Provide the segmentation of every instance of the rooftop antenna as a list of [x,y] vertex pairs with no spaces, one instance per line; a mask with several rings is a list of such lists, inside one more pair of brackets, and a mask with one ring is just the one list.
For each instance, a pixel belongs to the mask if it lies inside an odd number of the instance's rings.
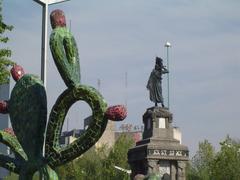
[[101,86],[101,80],[99,79],[97,79],[97,87],[99,92],[100,92]]
[[129,73],[125,72],[125,105],[127,108],[127,97],[128,83],[128,74]]
[[70,18],[69,25],[69,30],[71,33],[71,20]]
[[69,118],[67,118],[67,133],[69,130]]

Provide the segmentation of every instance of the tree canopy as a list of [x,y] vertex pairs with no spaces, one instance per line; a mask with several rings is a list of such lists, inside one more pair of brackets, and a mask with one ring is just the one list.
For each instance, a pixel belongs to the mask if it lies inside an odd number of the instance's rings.
[[130,168],[127,161],[127,155],[128,149],[134,145],[134,140],[130,137],[125,135],[121,135],[115,143],[113,147],[109,147],[105,145],[99,148],[92,148],[81,157],[77,159],[72,162],[62,166],[57,169],[57,172],[61,180],[66,180],[64,179],[73,180],[90,180],[94,179],[103,180],[128,180],[130,175],[117,169],[113,166],[117,166],[129,170]]
[[187,172],[187,179],[190,180],[236,180],[240,179],[240,142],[233,139],[228,136],[227,136],[225,140],[224,141],[220,143],[220,149],[217,153],[211,144],[206,140],[203,140],[205,141],[199,143],[199,149],[196,154],[193,158],[188,167]]

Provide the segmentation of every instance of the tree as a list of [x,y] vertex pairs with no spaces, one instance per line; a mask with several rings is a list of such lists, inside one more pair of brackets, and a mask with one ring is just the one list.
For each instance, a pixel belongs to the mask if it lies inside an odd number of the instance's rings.
[[94,147],[91,148],[87,153],[83,154],[83,156],[74,162],[75,171],[74,175],[75,173],[76,180],[88,180],[95,179],[104,180],[106,176],[106,174],[104,174],[104,161],[106,160],[109,149],[106,145],[103,146],[97,149]]
[[[11,50],[10,50],[6,48],[2,48],[4,49],[0,49],[0,85],[3,84],[8,83],[9,81],[9,77],[10,73],[8,69],[8,67],[14,64],[10,59],[9,61],[9,59],[11,55]],[[3,22],[2,11],[2,0],[0,0],[0,43],[4,43],[4,44],[8,42],[9,40],[9,38],[2,35],[6,32],[4,31],[11,31],[13,28],[13,26],[10,26],[6,24]]]
[[213,147],[207,140],[203,140],[205,141],[199,143],[199,148],[196,154],[193,158],[191,164],[190,163],[187,167],[187,175],[189,180],[210,180],[211,178],[211,163],[212,163],[215,156],[215,152]]
[[221,149],[217,154],[212,164],[212,173],[214,178],[212,179],[217,180],[236,180],[240,179],[240,143],[232,139],[228,136],[227,137],[221,144],[220,142],[221,148]]
[[213,147],[206,139],[204,142],[199,143],[199,149],[189,164],[187,168],[187,179],[190,180],[236,180],[240,179],[240,142],[233,139],[228,136],[227,137],[224,141],[220,143],[221,147],[220,152],[219,150],[216,154]]
[[125,173],[114,168],[115,165],[125,169],[130,169],[130,168],[127,162],[127,155],[128,149],[134,145],[134,140],[130,137],[125,135],[121,135],[116,142],[112,148],[107,147],[109,146],[104,145],[100,148],[93,147],[88,151],[81,157],[77,159],[72,162],[57,168],[57,172],[61,180],[69,179],[70,180],[90,180],[94,179],[103,180],[129,180],[129,175]]
[[116,180],[123,179],[121,180],[128,179],[128,178],[129,175],[121,171],[115,169],[114,166],[117,166],[126,169],[130,169],[130,167],[128,163],[128,159],[127,155],[128,151],[134,144],[132,137],[122,134],[118,139],[111,150],[107,159],[105,162],[105,170],[108,178],[112,180]]

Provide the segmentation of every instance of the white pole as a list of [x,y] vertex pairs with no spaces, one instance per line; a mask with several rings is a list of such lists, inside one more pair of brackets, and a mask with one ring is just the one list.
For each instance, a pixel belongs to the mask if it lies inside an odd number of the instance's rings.
[[128,89],[128,73],[126,70],[125,75],[125,105],[127,109],[128,103],[128,98],[127,100],[128,96],[128,93],[127,95]]
[[169,64],[169,49],[171,46],[172,45],[168,42],[167,41],[165,45],[164,45],[167,49],[167,70],[169,71],[167,75],[167,89],[168,103],[168,107],[167,105],[168,109],[170,109],[170,82],[169,84],[170,80],[169,73],[170,73]]
[[48,43],[47,45],[48,36],[47,38],[48,32],[48,4],[44,4],[43,6],[42,19],[42,40],[41,57],[41,79],[43,82],[45,88],[46,88],[47,82],[46,83],[47,69],[47,51]]
[[[41,79],[43,82],[45,89],[47,84],[46,78],[47,80],[47,70],[46,72],[47,66],[47,55],[48,31],[48,5],[64,2],[70,0],[32,0],[42,5],[42,37],[41,54]],[[43,157],[45,157],[45,140],[44,138],[43,153]],[[40,179],[44,180],[44,178],[41,173],[40,175]]]

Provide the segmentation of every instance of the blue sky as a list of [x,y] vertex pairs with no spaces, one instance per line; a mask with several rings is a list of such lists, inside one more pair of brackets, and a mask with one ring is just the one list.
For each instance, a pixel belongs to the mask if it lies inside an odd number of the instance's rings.
[[[101,80],[100,90],[107,101],[109,105],[124,104],[127,96],[128,114],[127,123],[142,124],[142,116],[146,109],[154,104],[149,101],[146,85],[149,75],[154,65],[154,59],[156,55],[166,59],[166,50],[163,46],[167,40],[173,45],[170,51],[170,105],[171,111],[174,115],[174,125],[181,128],[183,136],[183,143],[187,144],[192,154],[196,151],[199,141],[207,139],[215,146],[229,134],[233,138],[240,138],[239,104],[240,98],[239,94],[240,90],[240,51],[240,14],[239,10],[240,0],[174,0],[170,1],[158,0],[123,0],[119,1],[111,0],[91,0],[87,1],[73,0],[65,3],[51,6],[49,11],[58,8],[64,10],[69,23],[71,19],[71,30],[77,41],[80,55],[82,83],[97,87],[97,79]],[[41,22],[41,7],[31,0],[26,1],[4,0],[3,5],[4,20],[15,27],[13,31],[7,35],[12,39],[8,45],[13,51],[12,59],[24,67],[27,72],[40,75]],[[66,88],[57,71],[49,50],[47,86],[49,112],[59,94]],[[81,128],[82,120],[91,110],[83,103],[76,103],[70,111],[68,116],[70,120],[69,128]],[[125,87],[125,75],[126,71],[128,75],[128,88]],[[51,30],[49,25],[49,34]]]

